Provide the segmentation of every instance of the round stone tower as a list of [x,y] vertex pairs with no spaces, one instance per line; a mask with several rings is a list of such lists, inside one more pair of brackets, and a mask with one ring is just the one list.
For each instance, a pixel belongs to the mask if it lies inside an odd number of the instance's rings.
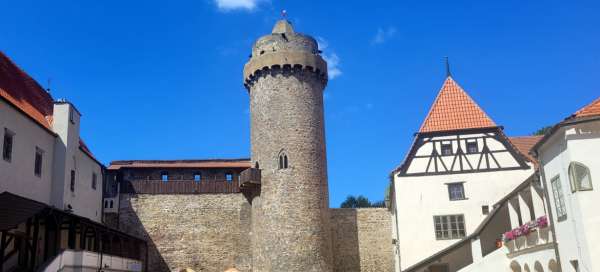
[[318,46],[315,38],[295,32],[288,20],[281,20],[276,23],[271,34],[259,38],[253,46],[251,58],[244,67],[244,85],[248,90],[250,97],[251,131],[251,154],[253,166],[261,170],[260,192],[252,198],[252,219],[253,271],[331,271],[332,258],[329,219],[326,154],[324,128],[323,91],[327,82],[327,65],[319,54]]

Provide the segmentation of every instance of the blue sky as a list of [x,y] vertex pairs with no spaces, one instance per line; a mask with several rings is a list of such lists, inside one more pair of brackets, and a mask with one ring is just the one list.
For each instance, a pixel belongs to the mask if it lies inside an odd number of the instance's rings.
[[319,39],[334,72],[325,92],[326,127],[331,204],[336,207],[349,194],[362,194],[373,200],[382,200],[390,171],[401,162],[444,79],[443,57],[449,55],[453,76],[497,123],[503,125],[509,136],[527,135],[539,128],[559,121],[599,96],[600,50],[600,3],[577,1],[313,1],[201,0],[179,1],[3,1],[0,25],[0,49],[44,86],[50,81],[53,97],[71,100],[83,114],[82,136],[102,163],[120,159],[180,159],[249,157],[249,134],[248,95],[242,85],[242,66],[247,61],[253,41],[270,30],[284,8],[297,31],[308,33]]

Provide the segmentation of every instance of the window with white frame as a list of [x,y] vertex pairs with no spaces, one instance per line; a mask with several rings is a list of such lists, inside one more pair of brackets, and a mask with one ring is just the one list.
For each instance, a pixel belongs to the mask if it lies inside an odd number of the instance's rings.
[[449,200],[453,201],[458,200],[462,200],[466,199],[465,194],[463,182],[457,182],[455,183],[449,183],[447,184],[448,188]]
[[437,240],[441,240],[458,239],[462,238],[466,236],[464,217],[461,213],[460,215],[448,215],[434,216],[434,221],[435,235]]
[[453,153],[452,142],[450,141],[446,141],[448,142],[442,142],[441,145],[441,155],[445,156],[454,154]]
[[580,191],[593,190],[592,183],[590,172],[589,168],[582,164],[577,162],[571,162],[569,166],[569,174],[571,189],[572,192]]
[[567,216],[566,208],[565,204],[564,195],[562,189],[560,178],[558,175],[551,179],[551,184],[554,201],[555,205],[555,209],[557,214],[557,219],[558,221],[562,221],[566,220]]
[[466,149],[468,154],[472,154],[477,153],[479,152],[477,140],[475,139],[471,139],[466,141]]

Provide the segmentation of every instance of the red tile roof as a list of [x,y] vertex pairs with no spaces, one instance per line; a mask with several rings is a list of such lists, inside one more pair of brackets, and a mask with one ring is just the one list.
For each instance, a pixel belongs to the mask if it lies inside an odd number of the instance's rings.
[[538,143],[543,137],[543,136],[539,135],[541,136],[527,136],[513,137],[509,137],[510,142],[511,142],[516,149],[530,161],[536,164],[537,164],[537,160],[532,156],[531,156],[530,152],[534,145]]
[[137,160],[115,161],[111,162],[107,169],[111,170],[118,170],[122,168],[251,168],[251,163],[249,159],[209,159],[207,160]]
[[[52,126],[54,101],[51,95],[45,90],[32,78],[20,68],[0,50],[0,97],[4,98],[8,102],[44,128],[53,134]],[[79,143],[81,150],[95,160],[95,158],[84,142],[80,139]]]
[[45,128],[51,131],[51,117],[53,113],[53,98],[33,79],[12,62],[7,56],[0,51],[0,96],[16,107]]
[[495,127],[497,126],[494,122],[475,102],[451,77],[448,77],[444,83],[429,112],[419,131],[420,132],[432,132],[458,130],[477,128]]
[[596,99],[596,100],[582,108],[576,112],[574,113],[573,117],[577,118],[584,117],[596,116],[600,115],[600,97]]

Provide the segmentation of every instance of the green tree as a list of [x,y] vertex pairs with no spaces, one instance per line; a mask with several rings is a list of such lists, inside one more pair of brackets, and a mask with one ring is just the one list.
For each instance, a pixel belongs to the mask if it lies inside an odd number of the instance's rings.
[[549,132],[552,127],[550,126],[546,126],[544,127],[543,127],[539,129],[532,134],[535,136],[541,136],[545,135],[548,131]]
[[341,203],[341,208],[362,208],[381,207],[385,207],[385,203],[384,201],[380,201],[372,202],[366,197],[362,195],[355,196],[349,195],[344,202]]
[[356,208],[357,204],[357,200],[355,196],[349,195],[344,202],[341,203],[341,208]]

